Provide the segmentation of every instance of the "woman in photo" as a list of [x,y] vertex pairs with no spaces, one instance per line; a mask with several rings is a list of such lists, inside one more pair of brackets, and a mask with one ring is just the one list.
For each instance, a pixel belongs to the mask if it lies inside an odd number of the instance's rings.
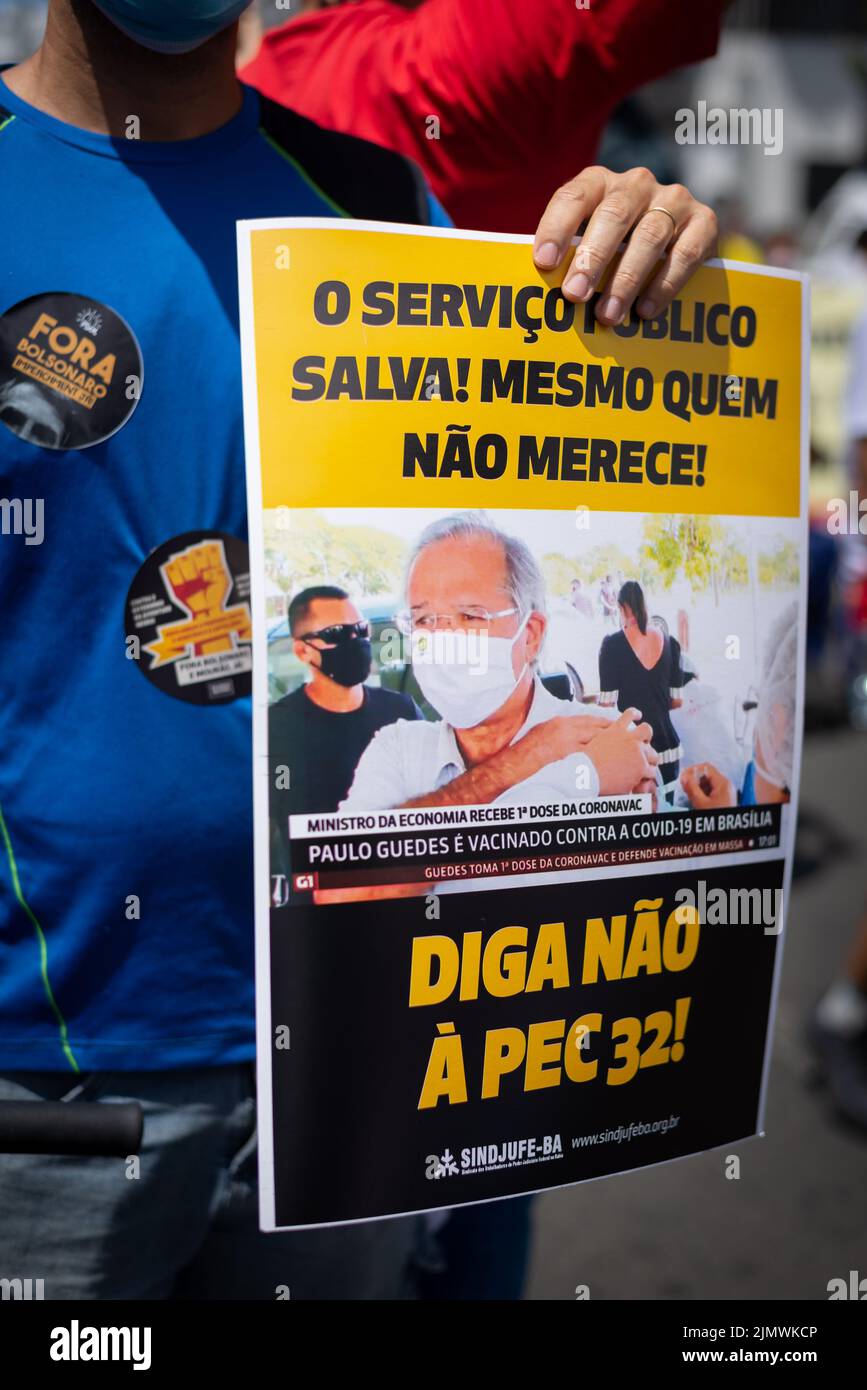
[[616,706],[622,712],[632,707],[640,709],[643,720],[653,729],[652,746],[659,755],[659,767],[663,783],[667,785],[677,779],[681,752],[678,736],[670,719],[670,709],[680,706],[682,681],[681,656],[679,643],[654,623],[649,622],[643,590],[637,581],[629,580],[622,585],[617,595],[621,627],[619,631],[603,638],[599,655],[600,688],[599,705],[611,707]]

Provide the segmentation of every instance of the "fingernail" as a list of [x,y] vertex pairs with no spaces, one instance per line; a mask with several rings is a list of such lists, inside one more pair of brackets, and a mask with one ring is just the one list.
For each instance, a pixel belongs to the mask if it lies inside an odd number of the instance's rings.
[[653,299],[645,298],[639,302],[638,309],[638,314],[642,317],[652,318],[658,313],[658,305]]
[[537,265],[545,269],[553,269],[559,264],[560,258],[560,250],[557,244],[550,241],[541,245],[535,253],[535,260]]
[[599,304],[599,314],[614,324],[620,323],[624,316],[624,308],[623,301],[617,296],[608,296]]
[[568,276],[562,287],[563,292],[572,296],[580,302],[586,301],[592,293],[592,285],[587,275],[581,272]]

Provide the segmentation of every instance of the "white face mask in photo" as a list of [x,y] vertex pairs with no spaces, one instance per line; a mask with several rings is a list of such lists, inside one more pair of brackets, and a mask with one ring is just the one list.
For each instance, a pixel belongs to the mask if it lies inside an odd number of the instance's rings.
[[447,723],[458,729],[471,728],[485,721],[511,696],[527,669],[526,661],[516,678],[511,654],[530,617],[528,612],[513,637],[486,637],[481,646],[461,639],[462,633],[417,631],[412,634],[412,657],[414,673],[424,697]]

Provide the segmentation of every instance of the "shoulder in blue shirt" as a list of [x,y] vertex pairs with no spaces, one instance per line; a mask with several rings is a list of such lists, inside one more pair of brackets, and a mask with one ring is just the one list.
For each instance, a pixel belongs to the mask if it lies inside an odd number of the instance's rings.
[[0,676],[0,1068],[145,1069],[237,1062],[254,1056],[251,753],[245,503],[235,250],[235,220],[256,217],[350,215],[441,224],[445,219],[412,166],[386,150],[321,130],[244,89],[241,111],[227,125],[197,140],[159,143],[115,140],[68,126],[21,102],[0,80],[0,168],[6,207],[0,227],[0,496],[41,508],[43,538],[4,535],[0,552],[4,652]]

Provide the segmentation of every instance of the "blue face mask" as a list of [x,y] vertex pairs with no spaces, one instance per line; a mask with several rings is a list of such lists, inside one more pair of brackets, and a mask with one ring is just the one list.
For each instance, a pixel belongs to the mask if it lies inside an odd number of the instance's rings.
[[168,53],[184,53],[196,48],[236,21],[252,0],[93,0],[104,15],[132,40],[152,50]]

